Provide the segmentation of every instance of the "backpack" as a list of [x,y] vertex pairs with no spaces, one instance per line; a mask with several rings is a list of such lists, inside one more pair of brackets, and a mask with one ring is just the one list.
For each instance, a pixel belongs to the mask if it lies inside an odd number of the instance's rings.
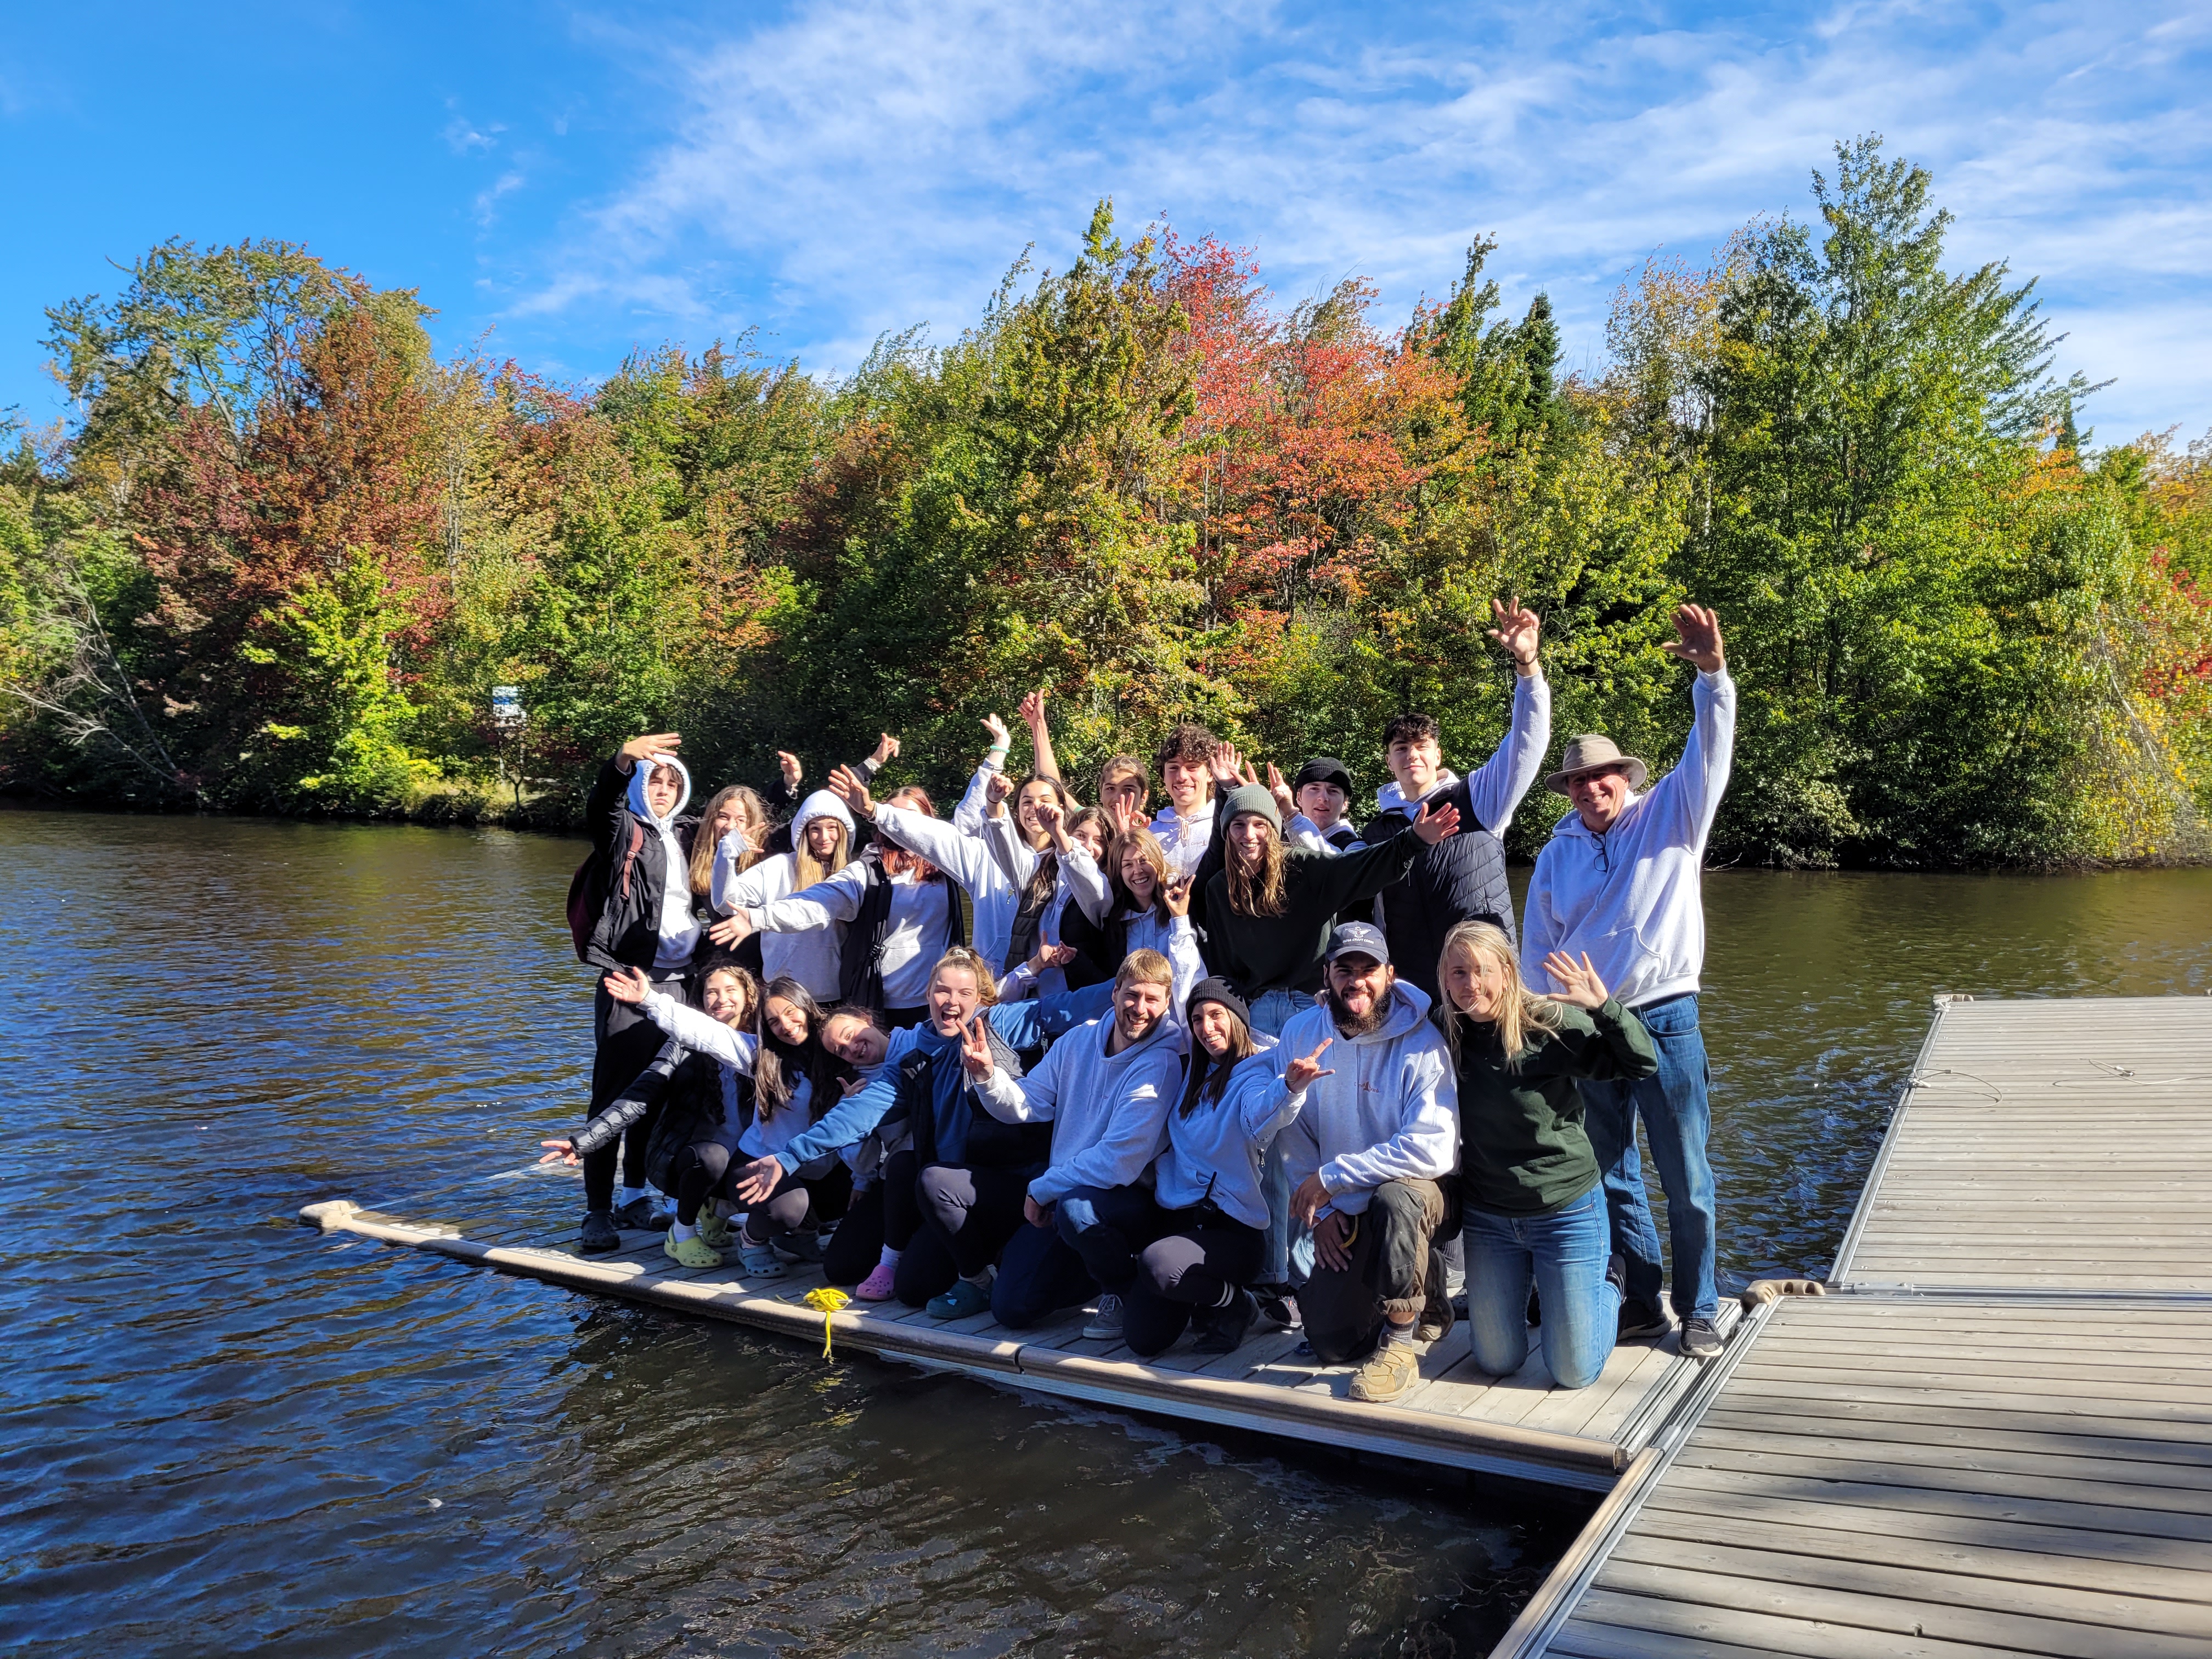
[[[577,960],[589,962],[588,951],[599,920],[605,908],[609,862],[596,849],[580,863],[572,878],[565,908]],[[628,896],[633,868],[645,842],[644,828],[633,818],[623,860],[618,890],[624,898]]]

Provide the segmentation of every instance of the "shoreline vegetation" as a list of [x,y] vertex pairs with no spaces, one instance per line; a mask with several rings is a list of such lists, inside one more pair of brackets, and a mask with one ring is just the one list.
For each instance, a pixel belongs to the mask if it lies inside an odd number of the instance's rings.
[[[732,345],[640,351],[599,386],[561,386],[478,352],[438,358],[413,290],[379,290],[289,243],[163,244],[130,268],[122,293],[55,306],[46,343],[77,414],[0,459],[0,793],[40,804],[574,828],[595,763],[632,732],[678,729],[702,781],[763,782],[790,748],[817,780],[894,731],[914,763],[886,779],[947,787],[980,748],[978,720],[1043,684],[1070,778],[1188,716],[1287,770],[1316,752],[1346,757],[1362,793],[1381,781],[1376,733],[1402,708],[1437,715],[1448,762],[1486,752],[1504,727],[1511,669],[1482,648],[1488,600],[1514,593],[1542,615],[1559,733],[1603,730],[1663,767],[1687,729],[1668,617],[1686,594],[1723,616],[1741,685],[1735,781],[1712,837],[1714,863],[1790,868],[2054,868],[2212,860],[2212,441],[2160,433],[2099,448],[2077,418],[2094,386],[2050,374],[2059,337],[2002,263],[1952,273],[1929,175],[1861,137],[1814,176],[1812,215],[1750,223],[1703,265],[1652,258],[1618,291],[1599,370],[1568,375],[1547,295],[1508,307],[1479,240],[1450,295],[1394,322],[1360,280],[1285,307],[1247,252],[1157,225],[1126,240],[1103,203],[1067,270],[1016,264],[976,324],[947,344],[889,336],[842,381]],[[1524,859],[1549,835],[1549,799],[1530,799],[1508,842]],[[493,688],[519,689],[520,727],[495,719]]]

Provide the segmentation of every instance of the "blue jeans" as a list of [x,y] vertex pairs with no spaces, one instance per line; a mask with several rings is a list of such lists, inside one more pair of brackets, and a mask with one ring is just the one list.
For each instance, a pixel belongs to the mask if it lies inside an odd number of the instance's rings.
[[1584,1388],[1597,1379],[1614,1345],[1620,1294],[1605,1276],[1611,1249],[1605,1192],[1601,1184],[1556,1212],[1515,1218],[1467,1207],[1462,1232],[1472,1358],[1478,1369],[1493,1376],[1509,1376],[1519,1369],[1528,1357],[1527,1310],[1532,1279],[1540,1300],[1542,1342],[1547,1365],[1557,1386],[1571,1389]]
[[1680,1317],[1711,1319],[1717,1314],[1715,1186],[1708,1157],[1710,1069],[1699,1028],[1698,995],[1692,992],[1634,1010],[1652,1037],[1659,1061],[1656,1076],[1632,1082],[1583,1081],[1579,1085],[1585,1105],[1585,1129],[1601,1170],[1614,1249],[1626,1259],[1626,1299],[1656,1312],[1662,1307],[1662,1255],[1639,1159],[1635,1126],[1640,1114],[1667,1200],[1668,1231],[1674,1254],[1673,1305]]
[[[1303,1284],[1313,1271],[1315,1251],[1310,1231],[1292,1219],[1290,1210],[1291,1191],[1283,1159],[1282,1138],[1279,1135],[1262,1156],[1261,1182],[1269,1212],[1258,1284]],[[1250,1004],[1251,1031],[1276,1037],[1291,1018],[1313,1005],[1310,996],[1279,988],[1266,991]]]

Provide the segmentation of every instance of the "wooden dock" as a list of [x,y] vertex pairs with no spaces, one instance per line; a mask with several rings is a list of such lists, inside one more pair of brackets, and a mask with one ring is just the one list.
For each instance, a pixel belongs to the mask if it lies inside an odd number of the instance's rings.
[[1936,1019],[1870,1175],[1825,1296],[1762,1307],[1661,1426],[1492,1657],[1664,1656],[2125,1656],[2212,1655],[2212,998],[1938,1002]]
[[[1472,1367],[1462,1324],[1424,1357],[1422,1385],[1400,1402],[1377,1407],[1348,1400],[1349,1367],[1322,1368],[1297,1354],[1297,1334],[1255,1333],[1235,1354],[1214,1358],[1191,1352],[1191,1337],[1148,1363],[1114,1342],[1084,1340],[1080,1310],[1021,1333],[1000,1328],[986,1316],[948,1323],[898,1304],[854,1304],[826,1318],[836,1354],[865,1353],[1075,1400],[1200,1425],[1235,1427],[1328,1446],[1382,1453],[1430,1464],[1606,1492],[1698,1379],[1699,1365],[1679,1355],[1674,1337],[1620,1346],[1595,1384],[1577,1392],[1553,1389],[1539,1346],[1517,1375],[1492,1379]],[[661,1234],[626,1232],[620,1254],[582,1258],[572,1249],[581,1198],[575,1171],[534,1167],[429,1193],[380,1212],[341,1200],[307,1206],[301,1218],[329,1232],[349,1233],[570,1288],[725,1320],[822,1346],[826,1315],[804,1304],[805,1293],[824,1283],[817,1269],[747,1284],[736,1268],[684,1270],[665,1256]],[[1737,1316],[1729,1304],[1723,1329]]]

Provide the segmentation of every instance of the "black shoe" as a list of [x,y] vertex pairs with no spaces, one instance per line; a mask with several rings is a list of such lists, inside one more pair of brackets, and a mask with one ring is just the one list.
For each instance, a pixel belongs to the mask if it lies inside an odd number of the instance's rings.
[[583,1255],[612,1253],[622,1248],[622,1240],[610,1212],[603,1210],[587,1211],[581,1225],[579,1249]]
[[636,1231],[667,1231],[674,1219],[670,1213],[658,1208],[647,1196],[630,1201],[613,1212],[612,1219],[615,1226]]
[[1216,1311],[1194,1346],[1196,1352],[1222,1356],[1232,1352],[1242,1344],[1250,1327],[1260,1313],[1259,1304],[1250,1292],[1239,1288],[1229,1307]]
[[1279,1287],[1255,1287],[1250,1293],[1255,1298],[1260,1316],[1279,1330],[1290,1331],[1302,1328],[1302,1319],[1295,1296]]
[[1468,1318],[1467,1291],[1463,1290],[1450,1298],[1450,1304],[1455,1319],[1463,1322]]
[[1682,1323],[1680,1336],[1680,1350],[1686,1356],[1701,1361],[1715,1358],[1722,1352],[1723,1344],[1712,1319],[1693,1316]]
[[1674,1321],[1670,1312],[1663,1308],[1654,1310],[1638,1302],[1624,1300],[1620,1307],[1616,1340],[1626,1340],[1641,1338],[1663,1336],[1674,1328]]

